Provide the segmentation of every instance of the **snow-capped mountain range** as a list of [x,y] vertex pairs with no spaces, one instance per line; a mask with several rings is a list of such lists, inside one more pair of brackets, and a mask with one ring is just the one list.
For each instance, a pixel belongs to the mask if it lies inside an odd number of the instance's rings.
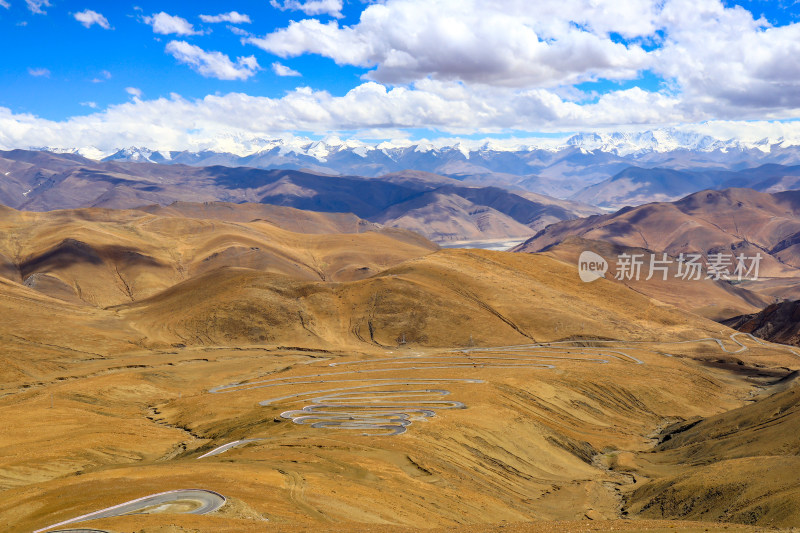
[[367,143],[330,137],[320,141],[296,137],[276,139],[219,139],[218,144],[231,148],[226,151],[210,149],[176,151],[146,147],[133,147],[105,152],[93,147],[69,148],[38,147],[34,150],[76,155],[107,162],[141,162],[203,166],[249,167],[267,169],[304,170],[322,174],[374,177],[407,170],[424,171],[449,177],[473,184],[534,192],[560,198],[572,198],[583,190],[610,179],[626,169],[669,169],[683,172],[738,171],[773,164],[789,167],[800,164],[800,139],[787,138],[751,140],[733,139],[723,140],[696,132],[677,129],[660,129],[633,133],[584,133],[562,138],[511,139]]
[[[735,139],[720,139],[696,132],[670,128],[639,132],[583,133],[562,137],[542,137],[526,139],[456,140],[451,139],[412,141],[405,140],[368,143],[353,139],[344,140],[334,136],[319,140],[293,136],[272,139],[255,138],[199,147],[197,153],[212,152],[245,158],[262,153],[274,153],[310,157],[324,163],[330,156],[340,152],[347,152],[366,159],[374,152],[379,152],[393,159],[409,151],[434,153],[458,151],[468,160],[473,152],[521,152],[544,151],[557,152],[571,148],[578,148],[588,152],[600,151],[622,157],[633,157],[651,153],[663,153],[681,150],[702,152],[758,150],[769,154],[774,147],[783,148],[800,146],[800,140],[782,137],[775,139],[765,138],[754,141]],[[155,147],[133,147],[104,150],[90,146],[86,147],[29,147],[33,150],[50,151],[56,153],[74,153],[92,159],[163,162],[173,160],[173,154],[192,152],[159,149]]]

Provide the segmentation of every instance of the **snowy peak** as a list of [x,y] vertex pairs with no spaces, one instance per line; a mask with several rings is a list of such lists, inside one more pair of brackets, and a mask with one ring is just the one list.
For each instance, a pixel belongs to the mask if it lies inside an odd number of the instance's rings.
[[145,148],[130,147],[120,150],[102,159],[105,161],[120,161],[143,162],[162,163],[171,161],[173,153],[165,151],[155,151]]
[[[752,141],[733,139],[721,139],[701,133],[674,128],[664,128],[639,132],[599,132],[579,133],[569,137],[559,138],[456,140],[385,141],[372,144],[353,139],[342,139],[333,135],[320,140],[295,137],[280,139],[251,139],[246,142],[238,139],[234,150],[208,147],[204,150],[236,155],[240,157],[269,152],[277,147],[282,155],[307,156],[323,163],[336,154],[348,153],[365,159],[371,152],[380,152],[392,158],[407,152],[438,154],[460,152],[467,160],[476,152],[522,152],[540,150],[555,152],[568,148],[578,148],[587,153],[599,151],[622,156],[683,150],[703,152],[758,149],[766,153],[774,146],[786,147],[800,145],[800,139],[793,140],[782,137],[776,139],[762,138]],[[134,147],[116,151],[109,159],[124,159],[134,161],[168,159],[170,152]]]
[[596,133],[575,135],[567,141],[568,145],[582,148],[587,151],[599,151],[611,153],[622,156],[656,152],[660,153],[679,150],[700,151],[711,151],[724,148],[741,147],[739,141],[722,141],[707,135],[671,129],[657,130],[633,133],[620,133],[602,134]]
[[[520,175],[537,175],[540,165],[565,153],[581,154],[587,157],[615,157],[635,161],[664,159],[667,154],[694,154],[702,158],[712,158],[714,153],[724,156],[739,154],[755,160],[784,151],[800,149],[800,138],[772,138],[753,135],[753,140],[721,139],[696,130],[676,128],[662,128],[637,132],[586,132],[558,138],[542,137],[527,139],[449,139],[409,141],[405,140],[371,143],[331,136],[316,140],[292,136],[277,138],[244,138],[234,135],[222,136],[194,149],[178,151],[159,150],[155,147],[131,147],[107,151],[92,147],[75,148],[43,147],[34,149],[60,153],[71,153],[98,160],[163,163],[179,163],[191,165],[214,164],[233,166],[255,166],[263,168],[314,168],[318,171],[370,175],[407,169],[463,174],[476,165],[483,165],[492,172],[509,172]],[[507,167],[513,158],[519,161],[513,168]]]

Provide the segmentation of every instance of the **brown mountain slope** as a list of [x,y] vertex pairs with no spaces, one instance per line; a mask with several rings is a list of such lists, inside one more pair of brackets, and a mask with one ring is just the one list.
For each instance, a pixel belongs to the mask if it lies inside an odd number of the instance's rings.
[[[316,235],[280,232],[266,222],[239,223],[131,212],[78,211],[59,224],[36,224],[51,241],[91,242],[90,250],[71,242],[57,258],[67,257],[77,263],[109,257],[101,239],[151,242],[141,255],[158,258],[158,246],[172,246],[188,278],[148,297],[109,308],[74,305],[48,297],[18,283],[0,279],[0,312],[14,319],[0,324],[2,340],[15,348],[0,353],[7,377],[0,388],[0,426],[7,428],[0,443],[0,522],[10,530],[31,531],[102,508],[165,490],[195,487],[221,492],[229,501],[219,512],[206,516],[165,513],[120,516],[75,525],[116,531],[261,531],[266,520],[278,528],[361,530],[400,525],[415,528],[467,525],[484,531],[489,523],[622,518],[620,494],[633,481],[603,464],[608,455],[628,456],[651,448],[651,433],[668,424],[715,415],[739,407],[753,389],[787,373],[796,360],[781,347],[755,342],[713,322],[662,303],[607,279],[582,285],[573,266],[546,255],[457,250],[429,250],[361,279],[324,282],[317,272],[338,271],[333,259],[362,252],[360,239],[373,239],[363,252],[373,263],[399,242],[379,233]],[[274,261],[298,241],[319,260],[296,271],[292,262],[266,268],[244,255],[226,254],[232,242],[248,245],[258,231],[268,236]],[[345,409],[345,426],[304,423],[296,411],[314,414],[309,402],[331,403],[332,410]],[[390,399],[375,429],[366,415],[380,398]],[[650,479],[669,479],[680,467],[668,464]],[[256,439],[209,457],[208,452],[241,439]],[[727,480],[748,482],[737,469],[727,469]],[[97,290],[116,279],[98,278]],[[567,341],[542,347],[533,342]],[[83,225],[69,226],[80,213]],[[408,431],[390,437],[392,428]],[[219,268],[201,269],[214,260]],[[183,240],[166,239],[178,231]]]
[[427,256],[406,262],[365,279],[345,284],[308,283],[252,270],[221,269],[177,285],[153,297],[116,308],[118,312],[146,336],[167,343],[200,344],[232,343],[299,343],[312,346],[330,346],[365,343],[380,346],[398,346],[403,341],[430,346],[461,346],[542,342],[582,336],[621,339],[645,339],[704,337],[720,329],[718,324],[693,316],[637,293],[620,284],[604,280],[586,286],[578,281],[575,268],[546,256],[484,251],[442,250]]
[[[334,176],[294,170],[266,170],[244,167],[234,168],[219,166],[199,167],[91,160],[76,156],[15,150],[0,153],[0,202],[18,209],[40,211],[89,207],[132,208],[148,204],[167,205],[176,202],[247,202],[279,205],[327,213],[354,213],[357,217],[418,230],[430,238],[460,240],[480,238],[527,236],[546,224],[600,211],[587,205],[535,195],[519,194],[495,187],[473,186],[451,178],[423,172],[406,171],[373,178],[358,176]],[[427,196],[429,203],[446,196],[448,205],[461,205],[464,209],[449,211],[447,219],[440,222],[446,226],[427,233],[426,218],[431,214],[424,210],[418,213],[420,196]],[[490,212],[503,223],[476,225],[475,212]],[[393,209],[391,218],[384,215],[388,209]]]
[[[72,302],[104,306],[135,300],[155,294],[179,282],[224,266],[246,267],[302,280],[346,280],[362,278],[405,260],[430,253],[438,247],[418,236],[398,229],[385,230],[366,222],[361,223],[345,215],[308,214],[284,208],[263,208],[258,212],[274,211],[273,222],[286,222],[311,233],[297,233],[284,230],[267,221],[238,222],[177,216],[160,216],[134,210],[120,211],[96,209],[58,211],[43,213],[20,212],[5,208],[0,214],[0,272],[8,279],[22,283],[43,293]],[[239,212],[239,206],[195,207],[183,206],[188,211],[225,211],[230,218],[247,218],[256,212],[252,206],[244,206],[238,216],[230,214],[230,210]],[[371,229],[363,233],[318,234],[339,227],[348,230]]]
[[383,224],[406,228],[429,236],[434,240],[441,242],[448,241],[491,239],[509,237],[527,237],[535,230],[503,213],[489,207],[476,205],[461,196],[434,191],[392,206],[374,218]]
[[[685,280],[678,276],[678,265],[675,257],[669,257],[673,262],[668,267],[666,279],[660,271],[654,270],[652,278],[648,280],[653,254],[650,250],[571,236],[542,253],[561,259],[573,265],[578,265],[580,254],[584,251],[593,251],[608,261],[609,267],[605,278],[627,286],[647,296],[714,320],[725,319],[738,314],[753,312],[775,301],[772,295],[752,291],[745,288],[740,283],[735,285],[727,281],[709,279]],[[641,276],[637,279],[615,279],[619,265],[618,259],[622,254],[637,255],[642,257]],[[656,261],[662,260],[663,256],[656,253]],[[577,278],[575,283],[582,283]]]
[[771,342],[800,346],[800,300],[774,303],[755,313],[733,317],[722,322],[724,324],[734,329],[760,337]]
[[125,323],[112,314],[98,309],[82,305],[74,305],[46,295],[17,283],[0,277],[0,315],[2,319],[0,327],[0,341],[2,345],[0,356],[0,397],[22,385],[28,387],[63,376],[66,368],[97,364],[102,368],[107,368],[109,361],[104,360],[107,354],[124,352],[136,348],[135,344],[141,337]]
[[561,242],[569,236],[578,236],[588,239],[605,241],[624,246],[639,247],[676,256],[681,253],[743,253],[749,257],[761,251],[763,256],[760,273],[761,277],[795,277],[800,266],[800,259],[794,243],[800,233],[800,210],[798,206],[799,191],[773,194],[760,193],[746,189],[727,189],[722,191],[701,191],[674,203],[654,203],[632,208],[626,208],[612,214],[562,222],[549,226],[525,243],[519,246],[516,251],[537,252]]
[[[800,427],[800,392],[795,374],[781,382],[778,392],[753,404],[702,420],[680,425],[661,437],[666,440],[651,452],[638,455],[639,472],[660,477],[670,469],[671,475],[643,486],[630,495],[629,511],[648,518],[672,518],[731,521],[745,523],[769,523],[780,527],[800,523],[800,480],[795,476],[786,476],[785,472],[797,472],[800,467],[800,443],[797,438]],[[738,472],[736,481],[731,479],[730,472]],[[674,465],[681,465],[676,472]]]
[[383,227],[360,218],[350,213],[325,213],[301,210],[286,206],[252,203],[207,202],[174,202],[166,206],[154,205],[138,207],[135,209],[160,216],[169,217],[182,217],[218,220],[233,222],[267,221],[285,230],[297,233],[324,234],[343,233],[361,233],[367,231],[380,231]]

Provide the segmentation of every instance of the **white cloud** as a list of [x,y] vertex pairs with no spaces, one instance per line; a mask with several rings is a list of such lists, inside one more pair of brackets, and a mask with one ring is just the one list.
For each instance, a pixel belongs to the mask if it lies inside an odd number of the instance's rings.
[[637,37],[654,31],[654,7],[649,0],[633,0],[622,5],[615,0],[544,0],[533,2],[526,0],[507,0],[499,10],[496,3],[488,0],[388,0],[384,3],[370,5],[362,12],[359,22],[351,26],[341,26],[335,21],[323,23],[315,19],[292,21],[289,26],[259,38],[252,38],[248,41],[283,58],[310,53],[332,58],[338,64],[373,68],[368,78],[385,83],[403,84],[429,77],[441,80],[456,80],[505,86],[554,86],[600,78],[629,79],[649,64],[646,52],[637,44],[624,45],[611,39],[610,32]]
[[28,72],[31,76],[38,77],[49,77],[51,73],[47,68],[28,68]]
[[27,7],[32,13],[37,14],[46,14],[43,8],[52,6],[51,5],[48,0],[26,0]]
[[[22,145],[55,145],[54,140],[22,141],[62,133],[65,139],[92,139],[82,144],[142,145],[185,148],[217,143],[223,139],[276,135],[286,131],[311,131],[321,134],[338,131],[393,132],[428,127],[455,135],[485,132],[577,131],[699,124],[730,136],[780,131],[796,136],[800,127],[773,121],[800,118],[800,23],[771,26],[740,7],[727,7],[719,0],[505,0],[501,11],[491,0],[384,0],[368,5],[354,24],[305,18],[263,36],[244,40],[285,59],[309,53],[332,58],[336,63],[369,69],[363,83],[341,96],[303,86],[278,99],[234,93],[189,100],[179,97],[142,101],[139,91],[130,102],[58,123],[10,113],[0,125],[0,141]],[[235,58],[176,39],[167,44],[166,51],[204,76],[230,80],[249,80],[260,68],[254,56]],[[156,33],[198,33],[187,20],[161,13],[147,18]],[[291,0],[275,2],[280,9],[299,9],[310,15],[337,14],[342,2],[302,2]],[[625,84],[609,91],[607,83],[583,92],[578,83],[595,80],[637,80],[647,70],[657,78],[648,90]],[[277,60],[271,67],[278,76],[295,73]],[[228,26],[241,35],[246,30]]]
[[227,22],[232,24],[251,23],[251,20],[249,16],[245,14],[241,14],[235,11],[230,11],[232,12],[212,16],[210,15],[200,15],[200,19],[204,22],[209,23],[214,23]]
[[172,55],[179,61],[186,64],[205,77],[212,77],[222,80],[245,80],[254,75],[259,70],[259,66],[254,56],[238,57],[234,63],[227,55],[217,51],[208,52],[197,46],[183,41],[170,41],[166,47],[166,51]]
[[343,7],[343,0],[283,0],[283,2],[276,0],[270,0],[270,4],[274,7],[281,10],[298,10],[310,16],[326,14],[338,18],[342,17],[341,11]]
[[0,0],[0,7],[2,7],[6,9],[8,9],[10,8],[10,4],[5,0]]
[[236,26],[228,25],[227,28],[233,33],[241,37],[251,37],[252,35],[250,32],[244,29],[240,28]]
[[142,18],[145,23],[152,26],[154,33],[165,35],[171,34],[184,35],[192,35],[200,33],[194,29],[193,25],[185,19],[178,16],[170,15],[164,12],[161,12],[150,16]]
[[295,21],[262,37],[251,37],[245,40],[284,59],[310,53],[333,59],[338,64],[369,68],[365,78],[389,85],[404,85],[427,79],[523,89],[550,89],[564,95],[580,93],[571,86],[590,80],[637,80],[643,71],[651,71],[667,80],[664,95],[678,95],[682,104],[700,114],[727,117],[757,109],[771,117],[787,116],[800,105],[800,22],[774,27],[740,6],[727,7],[719,0],[538,0],[505,0],[501,11],[493,0],[387,0],[366,6],[357,23],[344,27],[337,21],[322,22],[313,18]]
[[800,122],[707,121],[712,118],[692,108],[685,108],[678,99],[637,89],[617,91],[603,96],[593,103],[583,105],[564,100],[546,89],[517,90],[467,86],[463,84],[428,80],[410,87],[388,89],[374,82],[367,82],[340,96],[301,87],[280,98],[257,97],[239,93],[212,95],[194,101],[177,96],[142,101],[139,89],[127,89],[135,99],[88,115],[53,121],[0,108],[0,147],[10,148],[46,145],[68,147],[95,146],[104,150],[135,145],[174,150],[230,150],[254,139],[280,137],[291,131],[337,132],[367,132],[374,138],[412,128],[436,129],[455,135],[509,131],[593,131],[614,130],[624,123],[627,130],[638,130],[673,124],[688,124],[680,128],[725,139],[739,136],[747,138],[784,137],[800,144]]
[[110,29],[110,25],[105,16],[92,10],[87,9],[85,10],[74,14],[74,18],[87,28],[90,28],[94,23],[105,29]]
[[81,104],[80,105],[88,107],[94,109],[98,108],[98,106],[96,102],[92,101],[89,101],[85,102],[81,102]]
[[92,83],[100,83],[112,78],[112,74],[107,70],[102,70],[98,76],[92,79]]
[[141,89],[133,87],[128,87],[125,89],[127,93],[137,99],[141,98],[141,97],[143,93],[142,93]]
[[134,144],[173,149],[197,148],[203,143],[217,143],[233,135],[243,138],[278,135],[287,131],[343,131],[424,128],[438,129],[456,134],[479,131],[573,129],[577,127],[603,127],[619,123],[646,124],[657,122],[674,122],[683,117],[675,110],[674,102],[662,96],[634,89],[602,98],[597,103],[584,106],[565,101],[545,90],[525,91],[476,91],[460,85],[430,81],[418,87],[388,89],[374,82],[367,82],[340,96],[307,88],[299,88],[280,98],[257,97],[234,92],[223,96],[210,95],[198,100],[188,100],[174,94],[170,99],[142,100],[130,89],[135,98],[132,102],[113,106],[102,112],[58,122],[7,113],[4,121],[0,119],[0,144],[5,146],[56,145],[55,141],[109,148]]
[[282,64],[278,62],[274,62],[271,66],[275,74],[282,77],[297,77],[301,76],[301,73]]
[[730,108],[742,107],[766,113],[800,107],[800,23],[774,27],[762,20],[755,20],[750,12],[739,7],[728,9],[715,0],[705,0],[691,3],[687,0],[673,0],[666,4],[661,14],[662,24],[669,29],[664,46],[653,52],[655,59],[653,68],[663,76],[673,79],[682,92],[683,100],[713,113],[726,114]]

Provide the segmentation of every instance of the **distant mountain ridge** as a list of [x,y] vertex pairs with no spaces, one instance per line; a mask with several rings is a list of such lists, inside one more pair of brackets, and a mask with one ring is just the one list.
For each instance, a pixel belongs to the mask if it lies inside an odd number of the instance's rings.
[[789,166],[774,164],[765,164],[757,167],[735,171],[712,169],[701,169],[681,170],[666,168],[643,168],[632,166],[601,182],[590,186],[571,196],[571,199],[606,208],[621,208],[628,205],[638,205],[655,201],[674,201],[697,191],[707,189],[747,188],[767,193],[786,191],[800,188],[800,165]]
[[674,257],[682,253],[699,253],[705,256],[716,253],[755,255],[761,253],[760,277],[796,277],[800,266],[800,191],[789,191],[770,194],[739,188],[731,188],[719,191],[705,190],[687,196],[676,202],[657,202],[621,209],[615,213],[556,223],[545,228],[536,235],[515,249],[520,252],[536,252],[545,251],[573,237],[602,241],[620,246],[639,247],[659,253],[665,252]]
[[[682,151],[709,152],[719,151],[723,152],[757,150],[766,153],[776,150],[800,146],[800,138],[763,138],[754,141],[734,138],[722,139],[694,131],[688,131],[677,128],[662,128],[637,132],[586,132],[560,137],[540,137],[524,139],[499,139],[439,141],[400,141],[364,142],[354,139],[343,140],[333,135],[319,141],[301,137],[279,138],[243,138],[235,136],[220,136],[209,146],[194,153],[210,152],[246,157],[279,149],[281,153],[294,153],[311,157],[321,162],[336,152],[348,151],[365,158],[370,152],[378,151],[393,159],[409,150],[416,152],[438,152],[459,151],[467,157],[478,152],[528,152],[540,150],[556,152],[573,147],[589,152],[600,151],[620,156],[625,156]],[[143,159],[157,158],[171,159],[176,154],[193,152],[189,150],[167,150],[156,147],[129,147],[103,150],[91,146],[87,147],[30,147],[31,150],[77,153],[97,160],[110,157]]]
[[800,300],[778,302],[766,307],[758,313],[737,316],[721,322],[730,327],[746,333],[749,333],[772,342],[785,344],[800,345]]
[[414,171],[399,172],[378,177],[334,176],[307,171],[220,166],[196,167],[179,164],[169,165],[112,161],[100,162],[69,154],[15,150],[0,153],[0,203],[13,208],[34,211],[88,207],[134,208],[150,204],[167,205],[177,201],[198,202],[263,203],[328,213],[352,213],[361,218],[387,226],[414,230],[438,242],[465,240],[500,239],[511,237],[526,238],[550,223],[598,213],[597,208],[527,192],[516,193],[502,188],[480,186],[433,174]]
[[[408,170],[425,171],[475,183],[519,189],[561,198],[575,197],[585,201],[585,189],[610,179],[631,167],[650,169],[660,168],[691,172],[736,172],[769,164],[790,166],[800,164],[800,139],[763,139],[759,141],[721,140],[705,135],[672,129],[665,129],[636,133],[596,133],[580,134],[564,139],[542,139],[530,142],[505,140],[476,142],[464,141],[448,145],[440,145],[428,142],[372,144],[335,138],[316,141],[305,139],[255,139],[220,144],[229,147],[195,151],[172,151],[149,147],[132,147],[105,151],[92,147],[64,148],[38,147],[37,150],[81,155],[106,162],[144,162],[198,166],[220,166],[299,170],[339,175],[356,175],[373,177]],[[668,197],[674,199],[693,191],[669,191]],[[617,196],[614,207],[636,200]],[[614,183],[603,186],[614,188]]]

